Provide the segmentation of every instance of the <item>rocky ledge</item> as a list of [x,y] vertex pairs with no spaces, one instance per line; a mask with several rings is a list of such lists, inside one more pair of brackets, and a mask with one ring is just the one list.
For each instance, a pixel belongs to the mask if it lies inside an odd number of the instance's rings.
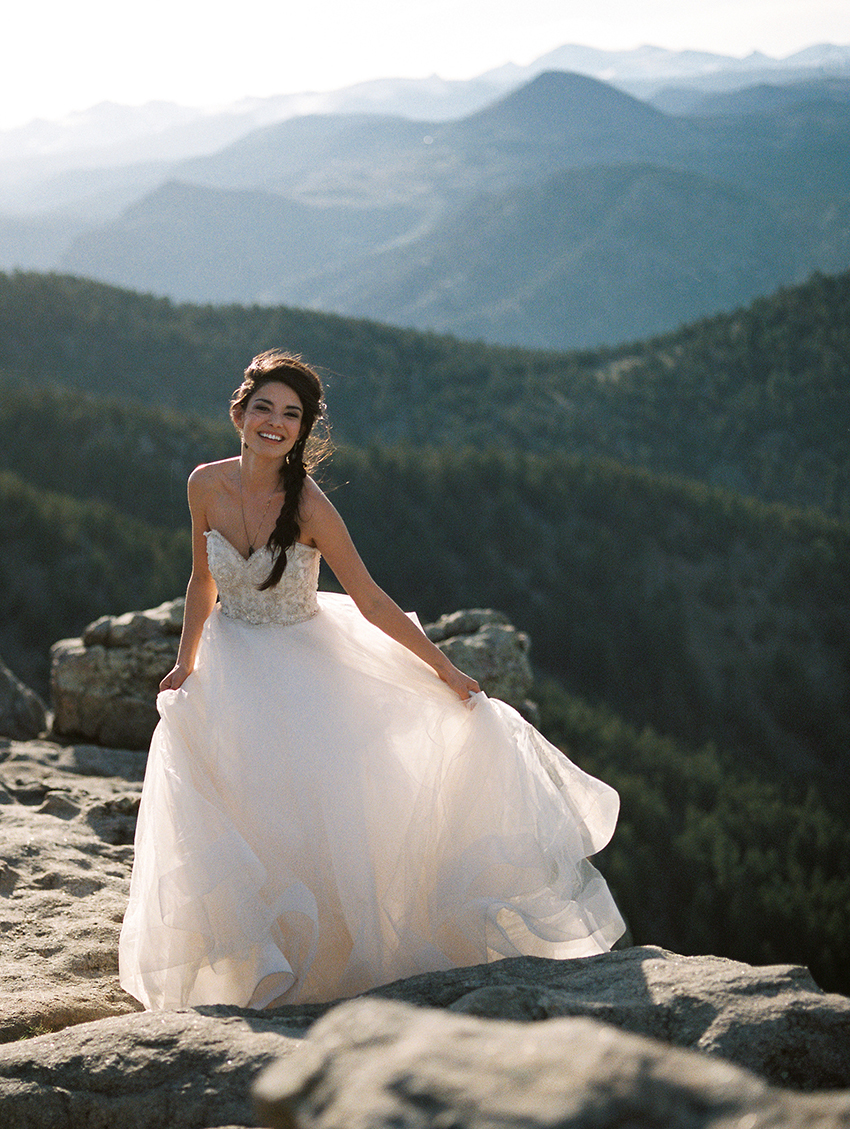
[[769,1126],[850,1127],[850,999],[821,992],[804,968],[758,968],[710,956],[680,956],[654,947],[636,947],[584,960],[558,962],[526,958],[407,979],[350,1002],[260,1012],[219,1007],[160,1013],[144,1013],[117,985],[117,941],[129,880],[133,833],[145,754],[80,745],[6,741],[0,745],[0,976],[0,1126],[18,1129],[201,1129],[261,1125],[308,1129],[600,1129],[607,1126],[758,1129]]

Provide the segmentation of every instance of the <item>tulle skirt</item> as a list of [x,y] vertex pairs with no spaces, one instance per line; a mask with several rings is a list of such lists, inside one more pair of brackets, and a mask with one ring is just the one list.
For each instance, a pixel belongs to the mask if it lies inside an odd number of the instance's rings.
[[402,977],[524,954],[567,959],[607,951],[625,928],[605,882],[587,859],[610,840],[618,813],[618,794],[571,763],[508,705],[480,694],[463,704],[426,665],[365,620],[348,597],[320,593],[320,614],[300,624],[257,626],[228,618],[216,607],[204,628],[195,670],[180,689],[159,694],[160,722],[152,740],[138,822],[131,890],[119,948],[121,985],[150,1009],[220,1003],[254,1007],[342,998]]

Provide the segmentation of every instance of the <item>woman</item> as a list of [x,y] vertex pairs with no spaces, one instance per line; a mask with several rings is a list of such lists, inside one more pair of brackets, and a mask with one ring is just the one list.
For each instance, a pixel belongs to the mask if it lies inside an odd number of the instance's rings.
[[[334,507],[307,473],[307,444],[323,406],[320,378],[297,357],[271,350],[254,358],[231,402],[231,417],[242,438],[240,457],[198,467],[188,479],[194,558],[176,666],[161,682],[159,723],[151,746],[139,817],[131,891],[119,949],[122,986],[151,1009],[221,1002],[254,1007],[340,998],[404,976],[522,954],[569,958],[608,950],[624,928],[604,880],[585,859],[607,843],[617,820],[617,793],[568,762],[510,707],[486,698],[371,579]],[[324,557],[348,595],[316,593],[320,557]]]

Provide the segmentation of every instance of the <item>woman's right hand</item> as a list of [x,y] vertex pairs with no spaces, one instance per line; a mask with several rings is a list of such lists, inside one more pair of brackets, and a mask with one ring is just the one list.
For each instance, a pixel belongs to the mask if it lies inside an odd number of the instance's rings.
[[177,663],[173,669],[161,680],[159,687],[160,691],[179,689],[188,677],[192,670],[186,668],[183,664]]

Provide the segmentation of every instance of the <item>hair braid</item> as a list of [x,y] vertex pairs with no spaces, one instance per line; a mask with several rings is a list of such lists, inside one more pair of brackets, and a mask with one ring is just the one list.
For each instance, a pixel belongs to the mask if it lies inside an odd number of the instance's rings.
[[298,440],[289,453],[280,471],[280,482],[284,495],[284,500],[274,528],[267,543],[274,556],[273,565],[269,575],[259,587],[261,591],[276,585],[281,578],[287,562],[287,549],[298,539],[300,532],[299,514],[301,497],[307,473],[303,457],[306,444],[306,435]]

